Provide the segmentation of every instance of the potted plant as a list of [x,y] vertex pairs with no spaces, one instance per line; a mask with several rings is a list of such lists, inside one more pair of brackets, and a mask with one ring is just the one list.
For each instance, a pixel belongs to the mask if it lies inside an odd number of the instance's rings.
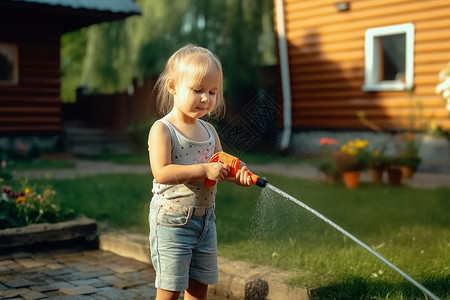
[[398,162],[398,158],[396,157],[388,157],[386,168],[388,176],[388,183],[391,185],[400,185],[403,177],[403,173],[401,169],[401,167]]
[[341,146],[341,150],[336,156],[337,165],[338,169],[343,174],[343,178],[345,185],[349,188],[356,188],[359,184],[361,171],[368,169],[370,155],[367,149],[368,141],[366,140],[355,139],[355,140],[350,141],[346,144]]
[[333,183],[340,181],[341,177],[341,173],[339,171],[337,167],[336,158],[336,147],[338,144],[338,140],[324,137],[320,139],[319,143],[322,149],[321,156],[319,157],[318,168],[325,176],[328,182]]
[[415,137],[414,133],[406,132],[398,135],[396,140],[399,145],[399,150],[396,159],[396,163],[402,171],[403,178],[407,179],[412,178],[414,173],[417,169],[421,162],[421,159],[418,154],[420,149],[419,143]]
[[372,182],[378,183],[382,181],[383,174],[384,172],[387,168],[389,164],[389,157],[384,154],[381,150],[376,149],[371,152],[370,154],[369,163],[369,172],[371,176]]

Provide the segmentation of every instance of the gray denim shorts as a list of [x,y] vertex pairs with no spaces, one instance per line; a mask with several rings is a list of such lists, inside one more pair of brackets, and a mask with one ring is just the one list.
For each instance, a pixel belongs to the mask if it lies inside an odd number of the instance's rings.
[[215,284],[218,280],[217,249],[217,238],[215,222],[214,205],[204,209],[202,215],[195,211],[195,207],[188,207],[187,209],[168,212],[162,207],[159,199],[155,198],[151,202],[149,215],[151,259],[156,272],[155,286],[158,288],[171,291],[182,291],[188,289],[189,278],[194,279],[204,284]]

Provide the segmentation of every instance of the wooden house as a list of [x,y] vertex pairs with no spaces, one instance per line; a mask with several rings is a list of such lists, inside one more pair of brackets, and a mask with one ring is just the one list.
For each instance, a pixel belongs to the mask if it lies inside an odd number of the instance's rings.
[[60,86],[60,38],[62,34],[96,23],[118,20],[141,13],[132,0],[112,0],[90,1],[64,0],[0,0],[0,136],[28,135],[33,134],[57,134],[62,130],[61,113]]
[[275,0],[276,12],[276,24],[283,22],[285,33],[281,38],[285,38],[291,99],[291,124],[294,129],[369,129],[357,118],[363,114],[365,118],[385,130],[416,129],[430,121],[434,121],[446,130],[450,130],[450,121],[449,114],[440,96],[434,92],[439,80],[438,73],[448,65],[450,58],[450,6],[448,0],[355,0],[351,1],[327,0]]

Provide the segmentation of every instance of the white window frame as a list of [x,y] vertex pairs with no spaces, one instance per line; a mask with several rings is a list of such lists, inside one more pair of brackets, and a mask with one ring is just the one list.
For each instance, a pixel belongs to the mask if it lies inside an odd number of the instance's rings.
[[[411,23],[406,23],[397,25],[374,28],[366,30],[365,37],[365,71],[364,84],[362,88],[365,91],[396,91],[411,90],[414,85],[414,25]],[[397,34],[402,34],[403,32],[406,36],[405,63],[405,76],[404,80],[380,80],[380,56],[379,37]]]

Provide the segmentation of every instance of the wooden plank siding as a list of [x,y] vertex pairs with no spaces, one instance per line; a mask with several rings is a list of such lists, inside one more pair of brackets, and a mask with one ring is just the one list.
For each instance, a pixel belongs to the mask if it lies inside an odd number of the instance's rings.
[[[291,82],[293,126],[297,128],[344,128],[361,129],[367,128],[357,119],[357,112],[364,111],[368,119],[387,130],[396,129],[410,129],[412,115],[415,128],[433,119],[445,129],[450,129],[449,115],[440,96],[435,94],[435,88],[439,81],[438,74],[450,61],[450,6],[448,0],[429,0],[425,1],[413,0],[360,0],[350,1],[350,11],[339,12],[335,6],[336,0],[285,0],[285,19]],[[401,24],[410,22],[415,25],[414,72],[414,90],[411,94],[403,91],[366,92],[361,89],[364,83],[364,45],[365,31],[370,28]]]
[[8,134],[46,132],[59,132],[62,128],[61,124],[60,73],[60,33],[57,28],[32,23],[28,24],[10,24],[9,29],[0,31],[0,42],[13,43],[18,45],[19,65],[19,82],[15,85],[0,85],[0,129],[1,135]]

